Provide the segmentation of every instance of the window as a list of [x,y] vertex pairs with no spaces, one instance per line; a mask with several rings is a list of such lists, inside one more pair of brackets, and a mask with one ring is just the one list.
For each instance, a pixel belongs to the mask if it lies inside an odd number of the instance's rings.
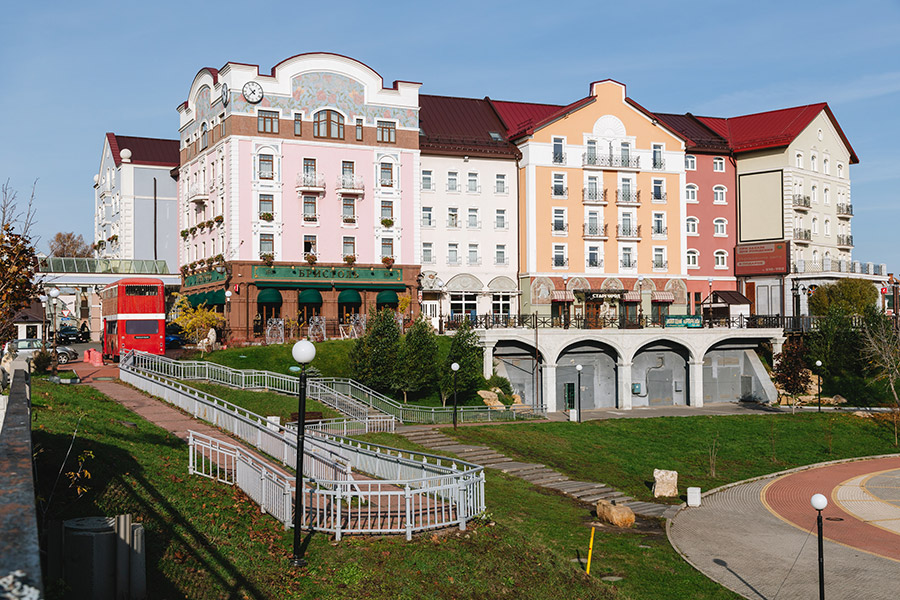
[[838,164],[837,169],[837,174],[838,178],[843,178],[843,166],[842,164]]
[[266,154],[260,154],[258,158],[259,170],[259,179],[274,179],[274,160],[272,155]]
[[697,195],[697,191],[698,189],[696,185],[692,184],[688,184],[685,189],[686,189],[686,199],[685,197],[686,202],[694,203],[698,202]]
[[589,176],[587,182],[587,187],[585,191],[585,201],[599,201],[603,199],[600,190],[598,177],[594,176]]
[[260,194],[259,199],[259,214],[265,213],[274,214],[274,199],[273,195],[265,194]]
[[565,209],[557,208],[553,210],[552,231],[555,233],[562,233],[567,230],[566,217],[566,213]]
[[830,220],[826,219],[825,218],[824,225],[824,235],[826,236],[830,236],[831,234]]
[[810,159],[810,170],[815,171],[817,170],[817,157],[815,154],[811,154]]
[[459,219],[458,208],[450,207],[448,209],[448,213],[447,226],[450,228],[459,228]]
[[819,233],[819,229],[818,224],[819,222],[817,217],[813,217],[812,220],[812,234],[817,234]]
[[796,168],[802,168],[803,166],[803,157],[802,153],[798,152],[795,157],[795,164]]
[[433,264],[434,260],[433,251],[433,242],[422,242],[422,264]]
[[587,250],[587,254],[586,267],[592,267],[597,268],[602,266],[602,261],[600,258],[599,246],[589,246]]
[[554,137],[552,141],[552,149],[553,153],[552,160],[554,164],[561,164],[565,162],[564,144],[565,144],[564,138],[558,137]]
[[394,257],[394,242],[393,238],[382,238],[381,247],[381,257]]
[[459,265],[458,243],[448,243],[448,264],[453,265]]
[[478,174],[474,172],[469,172],[467,180],[467,191],[470,193],[475,193],[479,192],[478,178]]
[[355,204],[355,198],[351,196],[342,196],[342,221],[345,223],[354,224],[356,223]]
[[630,144],[627,142],[622,142],[620,145],[621,160],[622,164],[626,166],[630,164]]
[[322,110],[315,114],[314,119],[313,128],[314,137],[320,138],[337,139],[344,140],[344,117],[335,111],[331,110]]
[[478,244],[470,243],[468,246],[468,265],[476,265],[480,264],[480,260],[478,254]]
[[302,136],[302,113],[294,113],[294,136]]
[[492,296],[492,314],[498,316],[509,316],[511,313],[511,294],[505,293],[494,293]]
[[378,142],[387,143],[396,143],[396,124],[388,121],[377,121],[377,125],[376,138]]
[[355,248],[355,237],[345,236],[342,240],[342,252],[344,256],[355,256],[356,253]]
[[693,155],[685,155],[685,170],[696,170],[696,157]]
[[667,231],[665,224],[665,214],[660,212],[655,212],[652,216],[652,234],[657,236],[666,235]]
[[688,217],[685,222],[686,224],[686,235],[698,235],[698,226],[699,220],[695,217]]
[[828,158],[824,158],[823,161],[823,170],[824,174],[829,175],[830,173],[830,162]]
[[714,267],[717,269],[727,269],[727,252],[723,250],[718,250],[714,252]]
[[314,159],[305,158],[303,161],[303,175],[316,175],[316,160]]
[[665,248],[655,247],[653,250],[653,260],[652,267],[655,269],[663,269],[667,268],[667,263],[665,255]]
[[495,246],[495,265],[503,265],[507,264],[506,248],[506,244],[499,244]]
[[393,200],[381,200],[381,219],[393,219]]
[[433,216],[433,207],[422,207],[422,218],[421,223],[423,227],[434,227]]
[[503,230],[507,229],[506,209],[496,209],[495,218],[495,228],[498,229]]
[[723,204],[727,203],[726,194],[726,188],[723,186],[716,186],[713,188],[714,196],[714,204]]
[[588,140],[586,144],[586,148],[587,150],[586,155],[585,164],[590,165],[597,165],[597,140]]
[[699,264],[699,255],[698,251],[694,250],[688,250],[686,254],[686,266],[689,268],[698,268]]
[[552,195],[555,197],[567,197],[566,179],[565,174],[555,173],[553,174]]
[[459,191],[458,182],[458,172],[450,171],[449,173],[448,171],[447,190],[449,192],[455,192]]
[[421,179],[422,190],[434,191],[433,182],[433,175],[431,170],[423,170],[422,173],[422,181]]
[[503,141],[503,138],[499,132],[496,132],[492,131],[488,133],[492,141],[498,142]]
[[225,114],[223,113],[219,118],[218,125],[219,123],[219,137],[221,138],[225,136]]
[[201,149],[206,149],[208,146],[208,126],[206,122],[201,124]]
[[479,227],[478,214],[478,208],[469,208],[468,211],[467,223],[467,227],[471,229],[477,228]]
[[726,219],[722,218],[718,218],[714,220],[714,236],[727,236],[727,223]]
[[450,307],[451,315],[470,314],[477,314],[477,294],[472,292],[464,292],[462,293],[454,293],[450,294]]
[[715,157],[713,160],[713,172],[725,172],[725,159],[721,157]]
[[665,202],[666,198],[666,194],[664,188],[664,181],[659,179],[654,179],[652,183],[652,200],[655,202]]
[[357,118],[355,121],[356,137],[356,141],[363,141],[364,122],[362,118]]
[[303,218],[304,222],[317,222],[317,197],[314,195],[305,195],[303,198]]
[[502,194],[507,193],[506,180],[506,174],[497,174],[495,180],[495,193]]
[[258,110],[258,133],[278,133],[279,113],[276,111],[268,111]]
[[665,168],[665,162],[663,158],[663,146],[660,144],[652,144],[652,160],[654,169],[661,169]]
[[381,162],[380,165],[380,183],[381,187],[394,187],[393,174],[393,165],[388,162]]
[[553,246],[553,268],[559,268],[567,266],[566,249],[566,245],[558,244]]
[[621,255],[621,268],[633,268],[636,266],[636,262],[633,257],[633,248],[626,246],[622,248]]
[[813,185],[811,191],[811,201],[814,203],[818,203],[818,201],[817,186]]
[[260,253],[266,253],[270,254],[274,253],[274,234],[260,234]]

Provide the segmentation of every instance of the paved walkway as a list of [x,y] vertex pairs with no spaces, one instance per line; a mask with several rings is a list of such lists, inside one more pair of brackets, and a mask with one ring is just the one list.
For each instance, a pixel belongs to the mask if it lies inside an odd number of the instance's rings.
[[600,498],[630,507],[635,514],[650,517],[669,517],[679,510],[676,506],[637,501],[621,492],[604,483],[571,480],[566,476],[542,464],[519,462],[505,456],[486,446],[461,444],[459,441],[445,435],[436,429],[424,426],[403,427],[398,433],[413,442],[434,450],[438,450],[455,454],[462,459],[518,477],[536,486],[551,489],[580,501],[595,504]]
[[669,523],[670,542],[702,573],[748,598],[761,599],[816,598],[818,593],[816,513],[809,503],[813,493],[824,493],[830,500],[824,512],[824,551],[826,598],[897,599],[900,578],[900,456],[826,465],[765,478],[734,486],[705,496],[701,507],[681,510]]

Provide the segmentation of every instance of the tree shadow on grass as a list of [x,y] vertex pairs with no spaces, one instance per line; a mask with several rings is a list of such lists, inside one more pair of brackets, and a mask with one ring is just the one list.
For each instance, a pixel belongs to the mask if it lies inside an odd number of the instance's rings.
[[[83,482],[90,489],[77,499],[65,474],[61,476],[51,497],[51,491],[71,440],[71,436],[36,430],[33,434],[34,447],[39,450],[35,457],[36,492],[39,498],[51,499],[44,518],[39,514],[42,557],[46,575],[47,539],[46,524],[53,520],[63,520],[88,516],[113,516],[120,513],[132,513],[145,529],[148,598],[168,598],[193,597],[190,590],[177,586],[170,573],[163,572],[165,555],[171,549],[178,564],[174,570],[186,569],[193,562],[196,572],[203,571],[209,579],[205,593],[217,596],[215,588],[223,590],[227,597],[264,598],[270,597],[252,582],[191,522],[192,516],[183,514],[145,474],[144,469],[129,453],[117,446],[86,438],[77,438],[63,472],[75,471],[77,457],[86,450],[92,451],[94,456],[86,465],[92,476]],[[153,478],[166,477],[187,494],[190,490],[176,475],[159,472]],[[181,583],[194,588],[204,584],[202,575],[194,574],[183,579]],[[163,442],[174,450],[178,445],[185,446],[170,436],[158,436],[167,438]],[[172,470],[184,472],[177,464]],[[202,503],[205,499],[200,497],[195,502]],[[142,433],[141,445],[145,444]]]

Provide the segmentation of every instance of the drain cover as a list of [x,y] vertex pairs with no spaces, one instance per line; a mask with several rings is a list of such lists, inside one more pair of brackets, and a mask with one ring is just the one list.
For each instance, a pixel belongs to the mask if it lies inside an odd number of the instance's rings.
[[844,519],[839,517],[826,517],[825,520],[830,521],[844,521]]

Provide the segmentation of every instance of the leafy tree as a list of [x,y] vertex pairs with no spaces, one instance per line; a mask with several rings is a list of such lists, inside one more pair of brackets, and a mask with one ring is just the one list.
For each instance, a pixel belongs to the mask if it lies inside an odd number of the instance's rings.
[[900,383],[900,333],[897,322],[874,310],[869,310],[862,332],[863,338],[863,353],[876,379],[887,383],[892,395],[894,403],[893,409],[894,445],[898,446],[898,420],[900,420],[900,399],[897,388]]
[[817,359],[823,362],[823,373],[827,379],[844,379],[848,377],[859,377],[866,366],[862,358],[862,339],[860,331],[853,327],[851,315],[840,306],[833,304],[818,322],[817,329],[808,336],[808,363],[814,363]]
[[92,257],[93,253],[92,249],[85,241],[81,233],[76,236],[74,232],[58,232],[49,242],[50,252],[52,256],[61,257]]
[[178,315],[174,322],[181,327],[185,335],[190,341],[197,343],[208,334],[210,329],[224,326],[225,320],[221,314],[207,307],[205,303],[195,308],[184,295],[178,293],[174,308]]
[[350,354],[350,366],[355,378],[364,384],[382,393],[386,393],[400,388],[397,376],[397,367],[401,351],[401,335],[394,311],[384,308],[368,318],[366,334],[356,342]]
[[774,378],[775,382],[779,384],[787,395],[792,399],[792,406],[796,407],[796,397],[805,392],[809,385],[811,377],[805,362],[806,350],[801,337],[794,337],[788,339],[784,344],[781,353],[775,355]]
[[436,382],[438,363],[436,359],[438,352],[438,345],[435,332],[430,325],[421,314],[408,330],[404,337],[397,376],[406,403],[409,393],[416,394],[428,389]]
[[[462,319],[451,342],[450,348],[442,369],[440,384],[440,392],[443,405],[446,406],[448,399],[452,397],[455,388],[458,395],[462,397],[463,405],[477,391],[483,381],[482,372],[483,350],[479,345],[477,335],[467,319]],[[450,367],[455,361],[460,367],[454,378],[454,373]]]
[[828,313],[830,307],[834,306],[841,309],[846,313],[859,315],[864,314],[867,308],[875,306],[878,299],[878,291],[872,282],[863,279],[843,278],[832,284],[825,284],[818,287],[809,299],[809,308],[812,315],[824,315]]
[[30,199],[24,211],[19,211],[16,191],[11,189],[7,180],[0,188],[0,275],[0,339],[8,339],[14,335],[13,321],[18,311],[27,306],[37,294],[37,287],[35,283],[35,273],[38,266],[37,256],[30,235],[34,214],[33,204],[36,192],[33,186]]

